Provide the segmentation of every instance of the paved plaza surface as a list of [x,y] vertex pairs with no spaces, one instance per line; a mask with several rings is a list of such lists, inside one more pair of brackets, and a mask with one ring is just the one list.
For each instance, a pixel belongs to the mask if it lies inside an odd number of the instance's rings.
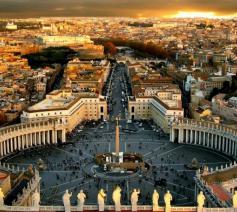
[[[207,165],[214,168],[230,162],[230,158],[210,150],[195,146],[177,144],[169,142],[169,136],[163,133],[159,126],[155,126],[150,122],[141,122],[136,121],[128,124],[126,118],[127,99],[130,94],[128,89],[129,85],[126,79],[125,66],[121,64],[116,64],[111,76],[107,91],[110,110],[109,119],[105,122],[91,122],[75,128],[73,132],[68,135],[66,145],[49,146],[32,149],[21,152],[4,159],[6,163],[13,164],[22,167],[27,168],[29,164],[37,165],[37,160],[42,159],[47,168],[39,172],[42,178],[41,183],[41,205],[62,205],[62,196],[66,189],[70,190],[73,194],[72,199],[72,204],[77,205],[76,195],[82,188],[87,195],[86,204],[96,204],[98,190],[102,188],[107,191],[107,195],[106,204],[112,204],[111,194],[116,185],[120,185],[122,189],[122,204],[130,204],[130,197],[132,189],[137,188],[141,190],[141,195],[139,200],[139,204],[151,204],[151,197],[154,189],[157,189],[160,195],[159,203],[164,206],[163,197],[164,193],[169,189],[173,197],[173,204],[178,205],[195,205],[194,188],[195,190],[194,177],[196,171],[185,168],[195,157],[201,165]],[[144,161],[150,164],[151,170],[147,173],[141,173],[137,172],[133,175],[118,177],[116,181],[112,180],[108,177],[104,178],[92,172],[88,171],[88,167],[95,166],[94,157],[96,153],[113,152],[115,149],[115,117],[120,116],[120,151],[125,152],[134,152],[142,154]]]
[[[174,200],[173,204],[178,205],[194,205],[194,179],[195,171],[185,168],[185,165],[190,164],[193,158],[196,158],[200,164],[204,164],[214,168],[230,162],[230,158],[210,150],[195,146],[175,144],[170,142],[168,137],[164,135],[161,136],[156,132],[152,130],[149,123],[137,124],[136,123],[128,124],[124,121],[121,121],[120,150],[124,152],[137,152],[142,154],[145,161],[152,165],[151,173],[133,177],[126,179],[122,177],[116,182],[106,179],[102,179],[95,175],[89,175],[85,170],[86,165],[94,162],[94,154],[114,151],[115,145],[115,122],[103,123],[92,123],[92,126],[87,126],[80,132],[74,132],[74,134],[68,137],[68,144],[60,146],[51,146],[28,150],[11,156],[5,159],[6,163],[13,164],[26,168],[30,164],[36,165],[40,157],[48,167],[45,170],[40,172],[42,178],[41,183],[41,193],[42,205],[62,205],[62,195],[67,188],[73,193],[72,200],[72,204],[76,205],[76,197],[78,192],[83,189],[87,195],[86,204],[96,204],[97,193],[100,188],[104,188],[108,192],[107,204],[111,204],[111,192],[118,183],[122,187],[122,204],[130,204],[130,195],[133,188],[140,188],[141,194],[139,204],[151,204],[151,194],[156,187],[160,195],[160,204],[163,205],[163,196],[167,189],[172,193]],[[131,132],[124,132],[124,129],[131,129]]]

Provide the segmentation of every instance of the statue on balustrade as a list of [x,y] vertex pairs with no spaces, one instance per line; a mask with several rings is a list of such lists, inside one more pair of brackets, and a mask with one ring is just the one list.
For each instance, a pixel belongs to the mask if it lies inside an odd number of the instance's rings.
[[172,194],[171,196],[169,189],[166,194],[164,196],[165,208],[165,212],[171,212],[171,208]]
[[198,208],[203,208],[203,207],[205,203],[205,197],[202,191],[201,190],[197,197]]
[[237,191],[236,189],[232,198],[233,206],[233,208],[237,208]]
[[98,194],[97,196],[97,200],[99,208],[99,211],[104,211],[105,206],[105,202],[106,194],[104,190],[102,189],[101,189]]
[[78,202],[79,211],[83,211],[83,209],[86,197],[85,192],[84,194],[83,190],[80,190],[80,191],[77,196]]
[[32,196],[32,206],[35,207],[39,207],[40,205],[40,194],[36,189]]
[[115,205],[115,211],[121,211],[121,189],[118,185],[113,192],[112,197],[113,201]]
[[5,197],[3,192],[1,187],[0,190],[0,206],[3,206],[4,204],[4,197]]
[[152,197],[153,211],[158,211],[159,203],[158,204],[159,198],[159,192],[158,194],[157,190],[154,190]]
[[140,191],[141,190],[138,190],[134,189],[131,195],[131,199],[132,211],[137,211],[137,205],[139,197]]
[[69,193],[68,190],[66,190],[63,196],[63,204],[65,208],[65,212],[71,212],[71,206],[70,199],[72,195],[72,193]]

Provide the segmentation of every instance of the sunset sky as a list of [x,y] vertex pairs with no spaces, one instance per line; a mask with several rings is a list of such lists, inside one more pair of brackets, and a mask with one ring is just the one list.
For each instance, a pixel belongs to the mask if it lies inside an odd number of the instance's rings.
[[213,16],[232,16],[237,15],[237,0],[0,0],[0,18],[9,18],[51,16],[118,16],[141,17],[165,17],[174,16],[183,12],[192,12],[198,14],[210,14]]

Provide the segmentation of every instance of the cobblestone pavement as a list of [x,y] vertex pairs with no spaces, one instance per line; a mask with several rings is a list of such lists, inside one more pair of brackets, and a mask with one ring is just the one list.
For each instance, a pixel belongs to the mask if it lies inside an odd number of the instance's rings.
[[128,180],[121,180],[118,182],[111,182],[93,177],[89,176],[83,172],[83,167],[88,163],[93,161],[95,153],[110,152],[114,150],[115,136],[114,129],[115,123],[100,124],[91,128],[86,128],[81,132],[76,134],[72,139],[68,139],[69,144],[62,146],[55,146],[38,148],[21,152],[6,159],[6,163],[15,164],[22,167],[26,167],[30,164],[35,164],[40,157],[47,165],[47,169],[40,173],[42,178],[41,187],[42,205],[55,204],[62,205],[62,195],[66,188],[73,192],[72,204],[76,204],[76,196],[81,188],[87,193],[87,204],[96,204],[96,196],[99,188],[104,188],[108,193],[107,203],[111,203],[111,193],[116,184],[120,184],[122,190],[123,204],[129,204],[129,197],[133,188],[140,188],[141,191],[140,204],[150,204],[152,192],[155,187],[160,192],[160,204],[163,205],[163,195],[166,190],[170,190],[174,198],[174,204],[179,205],[192,205],[194,200],[194,183],[193,179],[195,171],[186,169],[184,165],[190,164],[193,158],[196,158],[201,165],[205,164],[211,167],[221,166],[231,160],[225,156],[210,150],[195,146],[183,145],[176,144],[169,142],[168,137],[161,137],[149,127],[149,123],[144,123],[142,128],[137,124],[128,124],[121,122],[121,128],[135,129],[137,132],[125,133],[121,130],[121,138],[120,143],[121,151],[128,152],[137,152],[142,154],[145,161],[149,162],[153,167],[152,172],[149,176],[133,178]]

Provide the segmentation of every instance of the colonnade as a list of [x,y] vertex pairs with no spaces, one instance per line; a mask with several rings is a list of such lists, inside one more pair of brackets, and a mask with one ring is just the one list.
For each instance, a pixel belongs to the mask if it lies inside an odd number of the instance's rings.
[[0,157],[3,157],[14,152],[19,150],[23,150],[34,146],[38,146],[50,144],[55,144],[59,142],[66,143],[66,131],[61,121],[59,120],[49,120],[47,121],[35,122],[29,123],[25,123],[14,125],[6,127],[0,129]]
[[198,121],[190,119],[179,119],[172,124],[170,135],[170,141],[173,142],[190,144],[203,146],[226,154],[232,157],[237,158],[237,130],[230,128],[217,124],[209,122]]

